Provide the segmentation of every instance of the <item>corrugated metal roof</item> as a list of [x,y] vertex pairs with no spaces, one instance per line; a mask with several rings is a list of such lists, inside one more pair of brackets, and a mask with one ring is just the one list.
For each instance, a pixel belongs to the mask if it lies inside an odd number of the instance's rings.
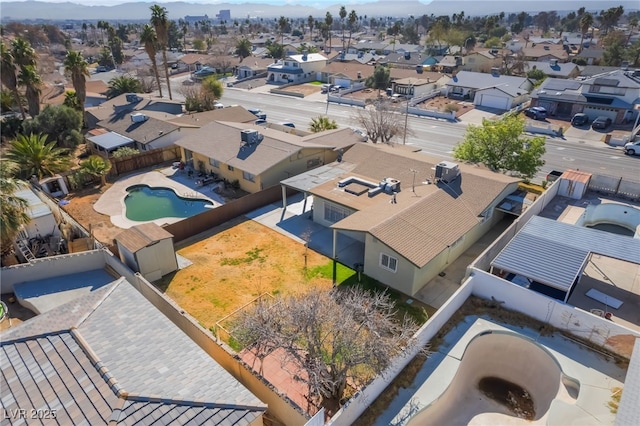
[[105,133],[87,138],[91,142],[101,147],[106,150],[110,150],[116,148],[126,145],[130,144],[135,141],[130,138],[126,137],[114,132],[107,132]]
[[27,201],[28,205],[27,213],[31,219],[34,219],[48,215],[52,213],[50,208],[28,187],[15,192],[14,195]]
[[565,292],[569,290],[580,273],[591,252],[633,263],[640,264],[640,240],[603,231],[568,224],[537,216],[534,216],[497,256],[492,263],[492,266],[520,275]]

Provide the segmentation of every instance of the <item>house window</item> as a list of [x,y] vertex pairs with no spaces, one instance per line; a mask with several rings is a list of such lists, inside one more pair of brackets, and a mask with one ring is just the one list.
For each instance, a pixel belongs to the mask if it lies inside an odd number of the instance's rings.
[[324,219],[331,223],[335,223],[345,218],[350,215],[349,210],[329,203],[325,203],[324,208]]
[[395,273],[397,270],[397,259],[384,253],[380,253],[380,266],[383,268]]
[[243,171],[243,178],[248,181],[253,182],[255,182],[255,175],[252,174],[245,171]]
[[209,164],[214,167],[217,168],[219,168],[219,161],[214,159],[209,159]]
[[227,165],[227,169],[230,171],[234,171],[235,170],[233,166],[229,165]]

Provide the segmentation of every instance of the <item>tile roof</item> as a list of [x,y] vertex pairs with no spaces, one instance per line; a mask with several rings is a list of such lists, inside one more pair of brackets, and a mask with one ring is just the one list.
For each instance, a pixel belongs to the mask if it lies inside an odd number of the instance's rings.
[[[520,180],[471,165],[459,164],[462,176],[452,183],[426,184],[428,178],[432,183],[435,166],[439,161],[425,155],[390,147],[358,144],[344,154],[343,162],[356,164],[352,171],[310,190],[312,194],[352,208],[357,212],[334,224],[333,228],[368,232],[419,267],[423,266],[446,247],[454,243],[480,221],[482,212],[510,185]],[[379,182],[388,177],[400,180],[402,189],[396,196],[397,203],[392,204],[388,195],[380,194],[373,197],[364,196],[358,197],[336,189],[336,182],[350,175],[364,176],[368,181]],[[417,170],[414,193],[412,189],[414,174],[411,170]]]
[[133,253],[143,248],[165,239],[173,238],[173,235],[158,225],[152,222],[150,222],[130,227],[116,236],[116,240],[124,247]]
[[48,408],[57,410],[57,419],[60,424],[103,424],[113,421],[125,424],[200,424],[248,424],[260,417],[267,407],[209,356],[123,278],[117,281],[49,312],[39,315],[0,335],[1,400],[3,408],[39,409]]

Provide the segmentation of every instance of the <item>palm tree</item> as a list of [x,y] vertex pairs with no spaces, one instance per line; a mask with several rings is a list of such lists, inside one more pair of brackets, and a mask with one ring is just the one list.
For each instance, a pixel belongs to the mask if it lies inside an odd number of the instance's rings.
[[169,21],[167,17],[167,11],[165,7],[162,7],[156,4],[150,7],[152,13],[151,22],[155,30],[159,48],[162,50],[163,58],[163,63],[165,71],[165,75],[168,88],[167,87],[170,100],[172,100],[172,96],[169,75],[166,52],[168,43],[168,37]]
[[315,21],[312,15],[309,15],[307,19],[307,21],[309,28],[310,36],[310,40],[314,39],[313,38],[313,30]]
[[40,111],[40,100],[42,81],[36,70],[35,66],[31,65],[21,66],[20,74],[18,76],[18,84],[25,87],[25,96],[27,100],[28,110],[32,118],[38,115]]
[[[281,16],[278,21],[278,28],[280,29],[281,37],[281,43],[284,47],[284,33],[286,29],[288,24],[288,19],[283,16]],[[284,57],[284,51],[283,53],[283,59]]]
[[358,17],[354,9],[349,13],[347,24],[348,24],[349,32],[349,40],[347,46],[347,52],[350,46],[351,40],[351,39],[354,27],[356,22],[358,21]]
[[82,112],[83,122],[84,125],[84,109],[86,97],[86,79],[89,75],[88,64],[80,52],[78,52],[71,50],[66,55],[64,62],[65,71],[71,74],[71,79],[75,92],[79,109]]
[[332,120],[325,116],[317,116],[319,117],[313,118],[309,126],[309,130],[314,133],[322,132],[322,131],[335,129],[339,128],[335,120]]
[[18,90],[18,86],[15,63],[12,51],[2,42],[0,42],[1,61],[0,70],[0,77],[3,85],[5,85],[13,94],[14,99],[20,109],[22,116],[22,120],[26,119],[26,114],[22,103],[20,94]]
[[237,44],[236,45],[236,54],[238,54],[241,58],[241,60],[251,55],[252,46],[250,41],[246,38],[242,38],[244,39],[239,40]]
[[88,159],[81,162],[80,167],[81,172],[101,179],[101,187],[106,185],[106,176],[110,170],[112,166],[110,161],[98,155],[91,155]]
[[2,198],[2,209],[0,209],[0,246],[3,255],[11,251],[13,242],[16,236],[22,227],[30,221],[30,217],[27,213],[28,204],[26,200],[15,195],[20,186],[19,181],[12,176],[19,170],[16,164],[7,160],[0,160],[0,195]]
[[343,52],[345,49],[345,45],[344,30],[345,28],[344,21],[347,15],[346,7],[345,6],[341,6],[339,13],[342,30],[342,34]]
[[158,85],[160,98],[163,96],[162,91],[162,87],[160,79],[156,57],[157,53],[157,48],[158,44],[157,37],[156,33],[153,27],[146,23],[141,33],[140,40],[144,45],[145,52],[146,52],[150,59],[157,83]]
[[593,20],[593,15],[589,14],[591,13],[586,12],[581,16],[580,20],[581,40],[580,45],[579,52],[581,52],[583,48],[583,42],[585,35],[593,24],[594,18]]
[[332,36],[331,27],[333,23],[333,18],[329,11],[328,13],[327,11],[325,18],[325,24],[327,28],[329,43],[329,51],[333,50],[332,49]]
[[139,80],[134,77],[123,76],[119,76],[114,78],[109,81],[109,87],[106,94],[108,99],[111,99],[124,93],[142,93],[142,88]]
[[69,165],[69,159],[66,149],[56,147],[56,142],[54,141],[47,143],[47,136],[39,134],[31,134],[29,135],[19,134],[7,152],[6,158],[17,164],[20,170],[20,174],[25,177],[35,175],[40,179],[45,176],[54,174],[58,172],[67,170]]
[[83,110],[82,106],[79,101],[77,94],[75,91],[66,91],[65,93],[65,97],[63,101],[63,105],[73,109],[77,111],[81,111]]

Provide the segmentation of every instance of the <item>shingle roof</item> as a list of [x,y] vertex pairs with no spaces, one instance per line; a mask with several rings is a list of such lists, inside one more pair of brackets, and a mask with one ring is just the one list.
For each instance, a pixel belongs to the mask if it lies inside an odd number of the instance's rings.
[[[351,130],[340,134],[337,138],[334,133],[302,137],[276,130],[250,124],[223,122],[214,122],[186,135],[174,143],[177,145],[253,174],[258,175],[306,147],[325,148],[343,147],[346,139],[349,145],[357,142],[357,138]],[[254,129],[264,136],[263,141],[251,146],[246,146],[241,140],[241,130]]]
[[267,407],[209,356],[125,280],[121,279],[90,294],[32,319],[2,334],[0,388],[4,389],[1,400],[3,408],[39,409],[46,408],[57,409],[57,419],[60,424],[104,424],[111,420],[125,424],[168,424],[177,420],[179,424],[249,424],[263,413]]
[[121,115],[115,116],[97,123],[98,126],[108,129],[108,130],[130,138],[142,144],[146,144],[151,142],[170,133],[180,128],[176,125],[166,121],[147,116],[147,120],[138,122],[133,122],[129,113],[126,113]]
[[499,75],[495,76],[493,74],[465,71],[459,71],[447,84],[447,86],[457,87],[463,87],[475,89],[483,89],[495,87],[504,90],[512,89],[516,90],[523,91],[528,79],[523,77]]
[[116,236],[116,240],[124,247],[133,253],[143,248],[162,240],[172,238],[173,235],[158,225],[152,222],[147,223],[134,226],[122,232]]
[[230,107],[182,115],[182,116],[169,119],[170,122],[180,126],[195,127],[201,127],[214,121],[223,121],[249,123],[254,123],[257,117],[241,106],[233,106],[235,107]]
[[[419,267],[423,266],[446,247],[454,243],[481,220],[481,213],[511,184],[517,183],[517,179],[474,166],[460,164],[461,178],[450,184],[424,184],[426,179],[433,181],[434,168],[438,161],[425,155],[387,147],[359,144],[347,151],[343,157],[343,162],[357,164],[351,171],[310,191],[313,194],[350,207],[358,211],[333,225],[334,228],[369,232],[381,241]],[[389,203],[388,197],[380,196],[360,198],[335,189],[335,183],[348,175],[362,176],[373,182],[379,182],[385,178],[390,177],[400,180],[402,191],[396,194],[397,204]],[[412,192],[414,173],[410,170],[416,170],[415,193]]]

